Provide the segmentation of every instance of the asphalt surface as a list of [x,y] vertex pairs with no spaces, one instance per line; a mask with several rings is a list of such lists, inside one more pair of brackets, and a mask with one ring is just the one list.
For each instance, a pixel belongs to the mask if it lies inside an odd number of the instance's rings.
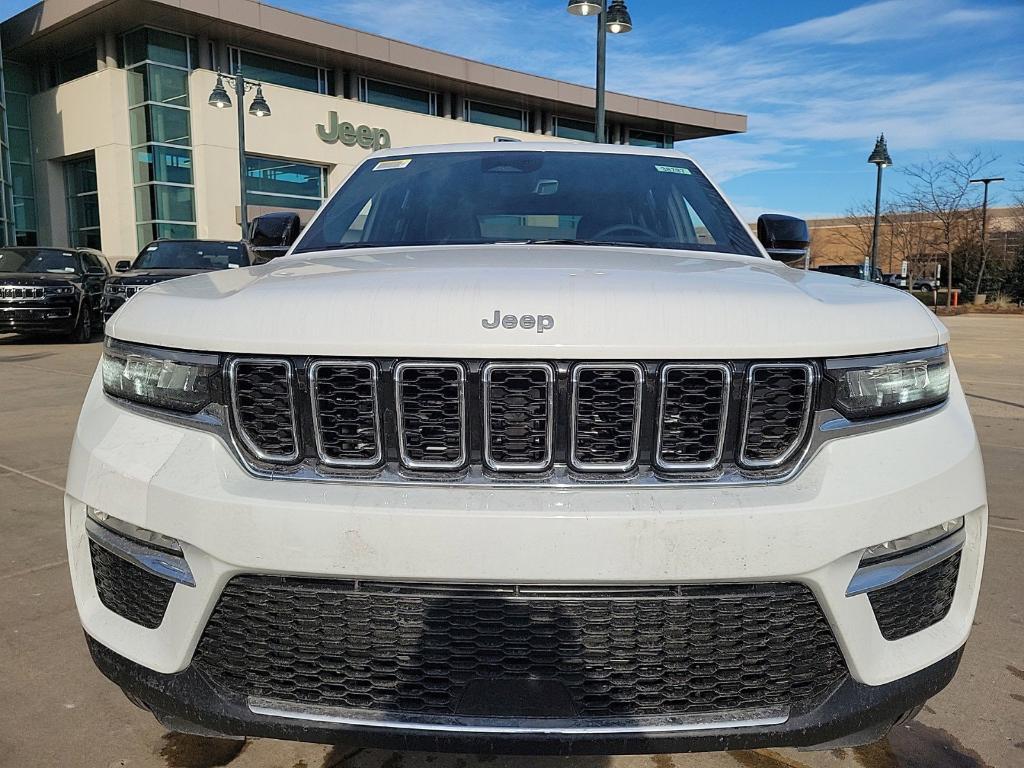
[[823,768],[831,765],[846,768],[1010,768],[1024,766],[1024,360],[1024,316],[965,316],[950,319],[955,357],[974,415],[985,457],[991,512],[986,574],[975,627],[958,676],[909,726],[897,729],[886,741],[864,748],[807,754],[791,750],[605,758],[499,758],[376,751],[263,740],[242,743],[168,734],[150,716],[134,707],[93,668],[85,647],[72,598],[63,533],[62,496],[68,452],[81,402],[101,351],[101,344],[37,343],[0,335],[0,767],[26,768],[38,766],[211,768],[215,766],[298,768],[468,768],[486,763],[492,768],[585,768],[600,766],[659,768]]

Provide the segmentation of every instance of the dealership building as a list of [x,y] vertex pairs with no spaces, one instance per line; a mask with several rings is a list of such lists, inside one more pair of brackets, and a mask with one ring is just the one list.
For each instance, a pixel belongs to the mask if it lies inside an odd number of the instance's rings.
[[[241,71],[247,79],[259,82],[272,114],[245,117],[245,181],[250,217],[272,210],[296,210],[304,221],[362,158],[379,147],[473,141],[558,139],[593,141],[593,89],[464,59],[301,15],[251,0],[45,0],[2,23],[2,198],[0,224],[3,242],[100,248],[110,260],[134,257],[142,245],[158,237],[240,238],[240,159],[236,109],[215,109],[208,104],[220,72]],[[745,131],[746,117],[609,92],[607,103],[610,142],[669,147],[676,141]],[[245,95],[246,110],[256,93]]]

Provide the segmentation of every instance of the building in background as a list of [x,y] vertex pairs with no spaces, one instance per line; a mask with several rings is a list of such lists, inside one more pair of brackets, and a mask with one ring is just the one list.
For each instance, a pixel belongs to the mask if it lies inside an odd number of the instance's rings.
[[[217,72],[241,69],[246,77],[261,82],[272,116],[246,119],[246,180],[251,217],[270,210],[297,210],[304,221],[362,158],[380,144],[395,146],[471,141],[559,139],[593,141],[593,89],[467,60],[296,14],[251,0],[185,3],[175,0],[45,0],[1,24],[4,84],[0,94],[4,115],[2,232],[7,243],[91,246],[103,250],[110,260],[134,257],[140,246],[157,237],[239,238],[239,163],[234,110],[207,106]],[[610,141],[659,147],[682,140],[745,131],[746,117],[611,93],[607,101]]]

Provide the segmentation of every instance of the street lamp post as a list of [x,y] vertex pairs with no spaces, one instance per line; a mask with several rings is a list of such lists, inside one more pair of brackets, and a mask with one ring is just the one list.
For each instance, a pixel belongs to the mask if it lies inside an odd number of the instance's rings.
[[245,80],[240,69],[232,75],[225,75],[218,71],[217,80],[208,100],[209,105],[221,109],[226,109],[232,106],[231,98],[224,86],[224,78],[231,80],[236,99],[236,115],[238,139],[240,194],[240,221],[242,240],[248,237],[248,219],[246,181],[245,122],[244,96],[246,92],[255,88],[256,92],[248,111],[250,115],[257,117],[269,117],[272,111],[263,95],[261,83]]
[[595,142],[602,143],[606,142],[605,111],[605,94],[606,48],[607,33],[620,34],[629,32],[632,28],[631,18],[624,0],[611,0],[611,4],[607,5],[606,0],[568,0],[567,12],[580,16],[598,16],[596,66],[595,129]]
[[872,233],[869,273],[866,277],[867,280],[873,280],[877,257],[878,243],[880,224],[880,209],[883,168],[892,165],[892,160],[888,152],[884,134],[880,134],[873,150],[868,159],[869,163],[877,166],[876,191],[874,213],[874,221]]
[[982,213],[981,236],[981,242],[982,256],[980,268],[977,276],[974,294],[976,297],[979,293],[987,261],[987,209],[989,189],[989,184],[995,182],[1000,182],[1005,181],[1005,177],[985,177],[987,178],[970,179],[968,183],[982,183],[984,187]]

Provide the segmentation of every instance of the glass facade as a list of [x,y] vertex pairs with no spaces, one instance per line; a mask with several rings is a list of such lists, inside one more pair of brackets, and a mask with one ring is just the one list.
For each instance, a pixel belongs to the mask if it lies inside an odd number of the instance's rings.
[[195,47],[192,40],[182,35],[149,28],[141,28],[125,35],[123,39],[124,58],[129,80],[129,105],[137,239],[140,248],[152,240],[164,237],[196,237],[196,220],[188,77],[192,67]]
[[230,61],[230,72],[237,72],[240,68],[246,78],[257,81],[323,94],[329,94],[329,75],[326,69],[310,65],[260,54],[232,47],[229,51]]
[[325,196],[326,186],[326,169],[321,166],[257,156],[246,155],[246,188],[248,204],[255,205],[312,210],[319,208]]
[[526,111],[521,109],[491,104],[477,101],[467,100],[465,104],[464,117],[469,122],[513,130],[524,131],[528,130]]
[[595,124],[592,122],[561,117],[555,117],[554,134],[561,138],[590,142],[594,142],[596,134]]
[[640,131],[629,129],[628,134],[628,144],[635,146],[659,148],[664,148],[673,146],[671,140],[665,135],[660,133]]
[[75,52],[57,60],[53,66],[53,85],[58,85],[97,71],[97,55],[95,47],[89,47]]
[[368,103],[424,114],[437,115],[437,98],[434,92],[367,78],[361,78],[359,82],[359,100]]
[[19,245],[38,245],[38,231],[31,143],[29,108],[29,97],[34,89],[31,71],[25,65],[14,62],[4,62],[3,69],[8,141],[10,150],[10,174],[12,198],[12,215],[15,233],[15,243]]
[[67,202],[69,243],[73,247],[87,247],[102,250],[99,210],[99,201],[95,157],[90,155],[83,158],[64,162],[65,187]]
[[2,84],[6,74],[0,66],[0,244],[9,245],[15,242],[10,154],[8,136],[8,120],[6,98]]

